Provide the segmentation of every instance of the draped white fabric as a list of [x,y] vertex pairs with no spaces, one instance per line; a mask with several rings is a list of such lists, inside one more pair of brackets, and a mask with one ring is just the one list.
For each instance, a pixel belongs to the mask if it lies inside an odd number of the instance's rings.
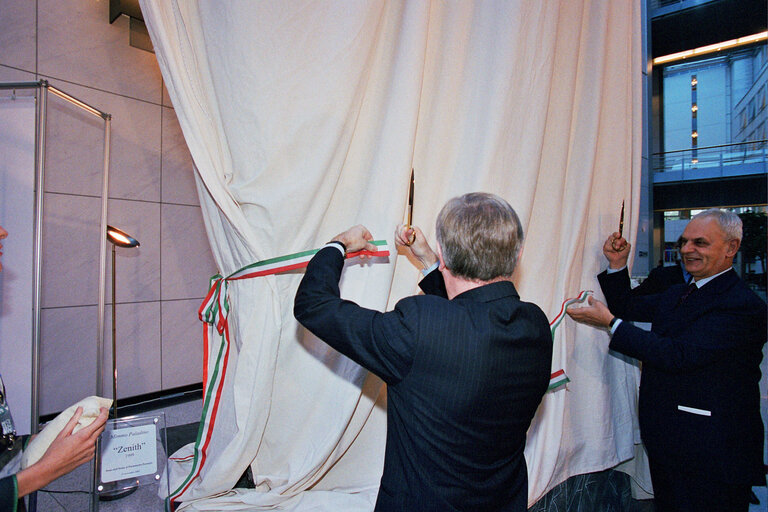
[[[621,200],[626,200],[626,236],[635,237],[639,199],[641,103],[640,1],[385,1],[243,2],[144,0],[140,1],[166,85],[198,171],[198,183],[207,234],[223,276],[253,262],[317,247],[352,224],[364,223],[378,239],[391,241],[395,225],[403,219],[411,168],[415,169],[414,221],[434,241],[434,220],[447,198],[479,189],[503,195],[517,210],[526,229],[525,247],[515,281],[523,299],[537,303],[552,320],[565,299],[584,289],[598,289],[594,275],[602,268],[601,241],[617,228]],[[210,348],[208,377],[221,378],[221,392],[206,397],[208,420],[215,419],[199,474],[189,480],[181,498],[186,510],[372,510],[383,460],[386,397],[381,382],[301,329],[292,317],[292,300],[302,273],[296,272],[229,283],[230,348],[225,361]],[[633,456],[636,368],[607,353],[608,334],[566,321],[556,331],[554,369],[564,368],[571,381],[568,387],[547,394],[531,428],[526,452],[530,478],[530,504],[568,476],[613,466]],[[349,262],[342,278],[342,296],[382,311],[416,290],[419,272],[390,246],[390,260],[363,265]],[[249,464],[257,489],[230,491]],[[174,464],[170,490],[180,487],[190,469],[189,463]]]

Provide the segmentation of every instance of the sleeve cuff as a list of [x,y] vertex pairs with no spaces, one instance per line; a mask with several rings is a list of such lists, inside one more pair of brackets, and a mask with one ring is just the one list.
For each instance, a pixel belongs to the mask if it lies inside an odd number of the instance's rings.
[[610,327],[610,333],[612,337],[618,327],[622,322],[622,319],[614,317],[611,322]]
[[328,247],[332,247],[336,248],[341,252],[342,256],[346,257],[346,247],[342,242],[338,241],[333,241],[326,243],[323,247],[323,248]]
[[425,276],[432,272],[433,271],[438,268],[440,262],[436,262],[432,264],[432,265],[421,270],[422,275]]

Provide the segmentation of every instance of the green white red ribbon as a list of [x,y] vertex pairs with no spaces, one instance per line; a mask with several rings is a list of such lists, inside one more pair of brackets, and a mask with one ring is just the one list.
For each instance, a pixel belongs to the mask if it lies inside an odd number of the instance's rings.
[[[183,501],[183,496],[200,474],[206,459],[216,421],[229,360],[230,341],[228,323],[229,304],[228,299],[228,283],[232,281],[275,274],[306,267],[309,261],[320,249],[316,249],[260,261],[242,268],[226,277],[217,274],[211,278],[208,292],[198,312],[200,318],[204,323],[203,380],[203,411],[192,455],[179,459],[172,459],[178,462],[192,459],[192,467],[185,480],[170,494],[168,503],[170,510],[174,510]],[[389,257],[389,250],[383,249],[374,251],[359,251],[345,254],[347,259],[363,255],[378,257]],[[210,340],[218,334],[220,341],[214,358],[210,359]],[[378,240],[370,243],[378,247],[387,246],[386,240]]]
[[[228,365],[230,344],[228,322],[229,304],[227,299],[228,283],[232,281],[268,275],[306,267],[309,261],[320,249],[316,249],[260,261],[244,267],[225,278],[219,274],[212,276],[208,292],[199,310],[199,317],[204,322],[203,401],[202,417],[194,447],[193,454],[177,461],[193,459],[191,469],[187,477],[169,496],[169,509],[174,510],[183,500],[183,495],[199,476],[206,459],[216,421]],[[571,304],[584,301],[591,292],[582,290],[577,297],[563,302],[560,312],[550,324],[552,336],[564,317],[566,308]],[[560,369],[551,374],[548,392],[570,382],[564,370]],[[347,259],[362,255],[381,257],[389,256],[389,250],[363,251],[346,254]],[[220,342],[214,358],[210,358],[210,338],[219,335]],[[371,242],[378,247],[387,245],[386,241],[379,240]]]
[[[554,341],[555,331],[565,317],[567,307],[573,304],[584,302],[587,298],[587,297],[594,292],[587,290],[583,290],[579,292],[578,297],[567,299],[563,302],[560,310],[556,317],[550,322],[551,335]],[[559,369],[551,374],[548,391],[551,391],[570,382],[570,380],[565,373],[564,369]]]
[[[228,297],[228,290],[229,282],[285,272],[306,267],[309,261],[320,249],[315,249],[259,261],[241,268],[225,278],[219,274],[212,278],[210,289],[199,310],[199,316],[202,321],[215,326],[219,334],[223,334],[224,322],[229,312]],[[389,251],[385,249],[373,251],[359,251],[345,254],[347,259],[363,255],[378,257],[384,257],[389,256]],[[378,247],[386,247],[387,243],[384,239],[369,242]]]

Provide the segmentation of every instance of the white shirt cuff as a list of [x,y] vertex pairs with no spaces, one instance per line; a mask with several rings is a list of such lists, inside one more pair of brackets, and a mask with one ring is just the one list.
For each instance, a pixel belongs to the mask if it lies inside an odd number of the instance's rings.
[[436,262],[432,264],[432,265],[421,270],[422,275],[425,276],[432,272],[433,271],[438,268],[440,262]]
[[610,333],[612,337],[618,327],[622,322],[622,319],[618,318],[617,318],[613,325],[610,329]]
[[341,243],[332,241],[327,243],[323,246],[323,248],[328,247],[333,247],[339,250],[344,257],[346,256],[345,251]]

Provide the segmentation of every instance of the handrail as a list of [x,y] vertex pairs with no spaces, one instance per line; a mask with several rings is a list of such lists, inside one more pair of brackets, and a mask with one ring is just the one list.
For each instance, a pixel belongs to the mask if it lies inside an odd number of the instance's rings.
[[51,85],[47,80],[40,80],[31,82],[10,82],[0,83],[0,90],[27,89],[44,88],[65,100],[92,114],[105,120],[111,115],[100,110]]
[[715,145],[711,146],[705,146],[669,151],[652,153],[652,156],[663,155],[668,155],[676,153],[681,153],[695,151],[700,151],[704,150],[730,147],[743,145],[764,143],[768,142],[768,139],[758,139],[760,140],[747,141],[728,144]]

